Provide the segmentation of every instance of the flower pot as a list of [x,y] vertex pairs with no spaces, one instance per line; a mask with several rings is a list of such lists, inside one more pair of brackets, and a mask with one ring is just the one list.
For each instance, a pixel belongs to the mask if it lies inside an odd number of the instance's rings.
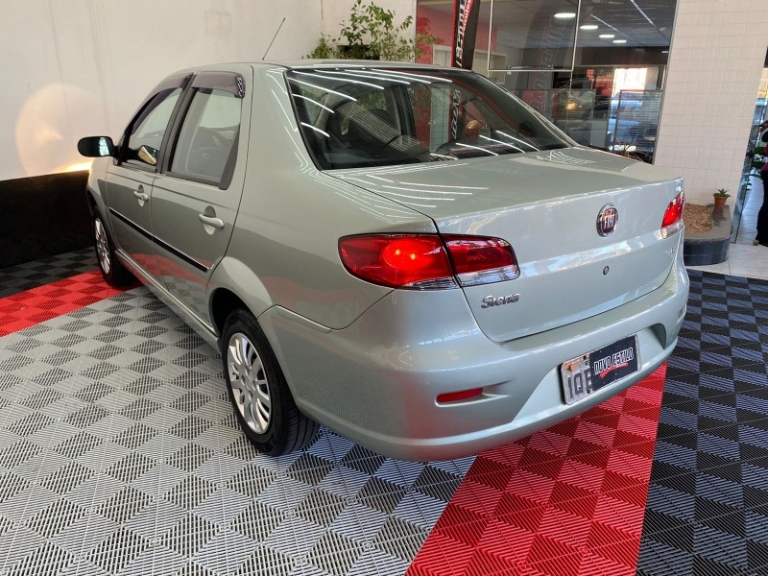
[[722,208],[724,207],[727,200],[727,197],[723,196],[714,196],[714,205],[716,209],[718,208]]

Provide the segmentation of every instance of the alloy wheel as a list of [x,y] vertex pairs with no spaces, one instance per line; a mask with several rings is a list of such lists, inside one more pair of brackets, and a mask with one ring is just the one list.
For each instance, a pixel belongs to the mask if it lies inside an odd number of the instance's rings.
[[244,334],[239,332],[232,335],[227,346],[227,367],[229,379],[236,405],[246,424],[257,434],[263,434],[269,425],[272,411],[272,403],[266,374],[261,359],[249,338]]
[[111,270],[111,260],[107,235],[106,231],[100,219],[96,217],[94,223],[96,250],[100,266],[103,272],[108,275]]

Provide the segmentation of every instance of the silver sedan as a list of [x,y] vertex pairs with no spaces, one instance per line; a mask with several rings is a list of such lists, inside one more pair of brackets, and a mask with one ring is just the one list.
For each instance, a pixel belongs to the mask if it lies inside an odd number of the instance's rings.
[[260,63],[209,66],[182,71],[164,80],[149,94],[116,142],[104,135],[81,139],[79,152],[95,158],[87,190],[98,258],[105,279],[116,286],[138,278],[220,352],[234,412],[246,436],[263,452],[278,455],[306,446],[321,423],[381,454],[412,460],[454,458],[506,443],[586,410],[648,376],[672,353],[686,308],[688,281],[682,258],[684,198],[681,181],[652,166],[577,145],[544,118],[494,83],[471,72],[403,64],[305,61],[294,64]]

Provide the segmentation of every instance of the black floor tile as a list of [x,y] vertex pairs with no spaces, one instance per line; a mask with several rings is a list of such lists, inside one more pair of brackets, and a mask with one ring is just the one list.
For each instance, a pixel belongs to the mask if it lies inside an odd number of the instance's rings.
[[768,355],[768,282],[690,271],[691,287],[689,308],[678,348],[669,361],[637,573],[647,575],[678,574],[726,575],[743,574],[768,574],[768,375],[765,368]]
[[0,268],[0,299],[92,270],[98,266],[93,248],[91,247],[64,253],[32,262]]

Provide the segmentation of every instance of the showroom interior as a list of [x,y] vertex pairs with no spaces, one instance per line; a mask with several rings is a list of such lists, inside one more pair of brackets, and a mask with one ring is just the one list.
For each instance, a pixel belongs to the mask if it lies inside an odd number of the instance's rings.
[[[768,574],[768,250],[756,240],[764,193],[761,170],[767,158],[761,125],[768,117],[768,11],[749,0],[182,0],[115,2],[103,0],[4,2],[0,41],[3,78],[0,148],[0,575],[222,575],[391,576]],[[488,78],[486,90],[511,93],[568,147],[510,154],[518,171],[508,177],[509,189],[535,172],[572,170],[559,185],[580,187],[587,169],[596,181],[658,173],[683,180],[685,236],[662,228],[652,239],[674,243],[667,269],[679,258],[688,272],[663,284],[689,293],[672,354],[637,383],[574,416],[504,443],[448,460],[399,459],[362,445],[325,422],[285,455],[265,455],[243,432],[222,362],[230,358],[142,281],[106,282],[104,253],[118,267],[114,243],[93,226],[104,205],[86,194],[117,161],[143,109],[162,85],[184,93],[166,124],[183,140],[180,110],[194,94],[228,95],[231,103],[253,90],[249,135],[237,128],[223,178],[241,186],[260,170],[266,183],[301,181],[281,164],[253,160],[259,153],[284,155],[319,182],[324,171],[310,143],[331,131],[311,126],[299,105],[326,90],[325,112],[335,96],[356,102],[354,97],[323,87],[333,73],[375,90],[386,75],[391,86],[445,82],[445,68],[458,65]],[[395,219],[422,235],[408,207],[423,216],[424,173],[444,163],[429,164],[396,180],[402,203],[389,211],[350,192],[354,183],[391,200],[395,170],[372,163],[361,171],[341,165],[339,180],[325,188],[380,222]],[[274,277],[296,265],[308,290],[299,292],[285,273],[281,286],[305,310],[313,290],[324,293],[339,325],[303,320],[319,350],[303,373],[321,372],[326,334],[344,331],[363,295],[385,299],[383,285],[347,293],[312,260],[294,256],[268,267]],[[302,70],[311,56],[346,57],[355,14],[386,19],[401,66],[389,74],[367,61],[356,71]],[[535,318],[552,312],[527,308],[525,295],[495,292],[481,307]],[[173,167],[167,136],[144,160],[147,189]],[[447,351],[434,375],[451,372],[465,334],[457,330],[433,337]],[[489,189],[458,176],[432,195],[443,202]],[[284,226],[270,215],[275,244],[290,231],[300,244],[318,213]],[[589,232],[607,237],[634,218],[619,201],[618,225],[590,215]],[[222,80],[217,64],[264,71],[264,83]],[[424,333],[451,310],[414,308],[409,322]],[[543,211],[519,231],[543,245],[557,241],[535,231],[550,223]],[[396,363],[394,342],[365,351],[376,367]],[[84,156],[77,151],[81,137],[109,135],[111,144]],[[230,223],[207,211],[199,218],[208,237]],[[470,402],[475,387],[438,397],[437,404]],[[449,282],[464,286],[447,235]],[[273,343],[282,319],[267,329],[267,308],[253,317]],[[175,251],[180,258],[210,274],[218,264]],[[291,93],[295,107],[270,108],[256,97],[280,99]],[[599,291],[585,283],[569,287],[564,300]],[[132,193],[140,206],[161,206],[140,187]],[[415,135],[440,132],[434,122],[416,120]],[[468,157],[455,163],[490,167],[497,159]],[[283,120],[287,126],[272,143],[263,135]],[[328,220],[351,231],[352,212]],[[253,279],[253,294],[261,294],[274,278]],[[470,226],[479,229],[495,218],[478,213]],[[514,263],[517,282],[535,267]],[[601,280],[622,281],[601,264]],[[249,153],[249,170],[230,159]],[[288,336],[269,358],[282,359]],[[376,40],[365,34],[357,40],[365,50]],[[302,189],[288,200],[300,211]],[[358,275],[339,248],[345,271]],[[628,241],[614,249],[618,255],[636,245]],[[208,329],[226,334],[229,321]],[[492,178],[492,168],[471,173]],[[403,303],[417,290],[401,290]],[[272,245],[251,251],[275,254]]]

